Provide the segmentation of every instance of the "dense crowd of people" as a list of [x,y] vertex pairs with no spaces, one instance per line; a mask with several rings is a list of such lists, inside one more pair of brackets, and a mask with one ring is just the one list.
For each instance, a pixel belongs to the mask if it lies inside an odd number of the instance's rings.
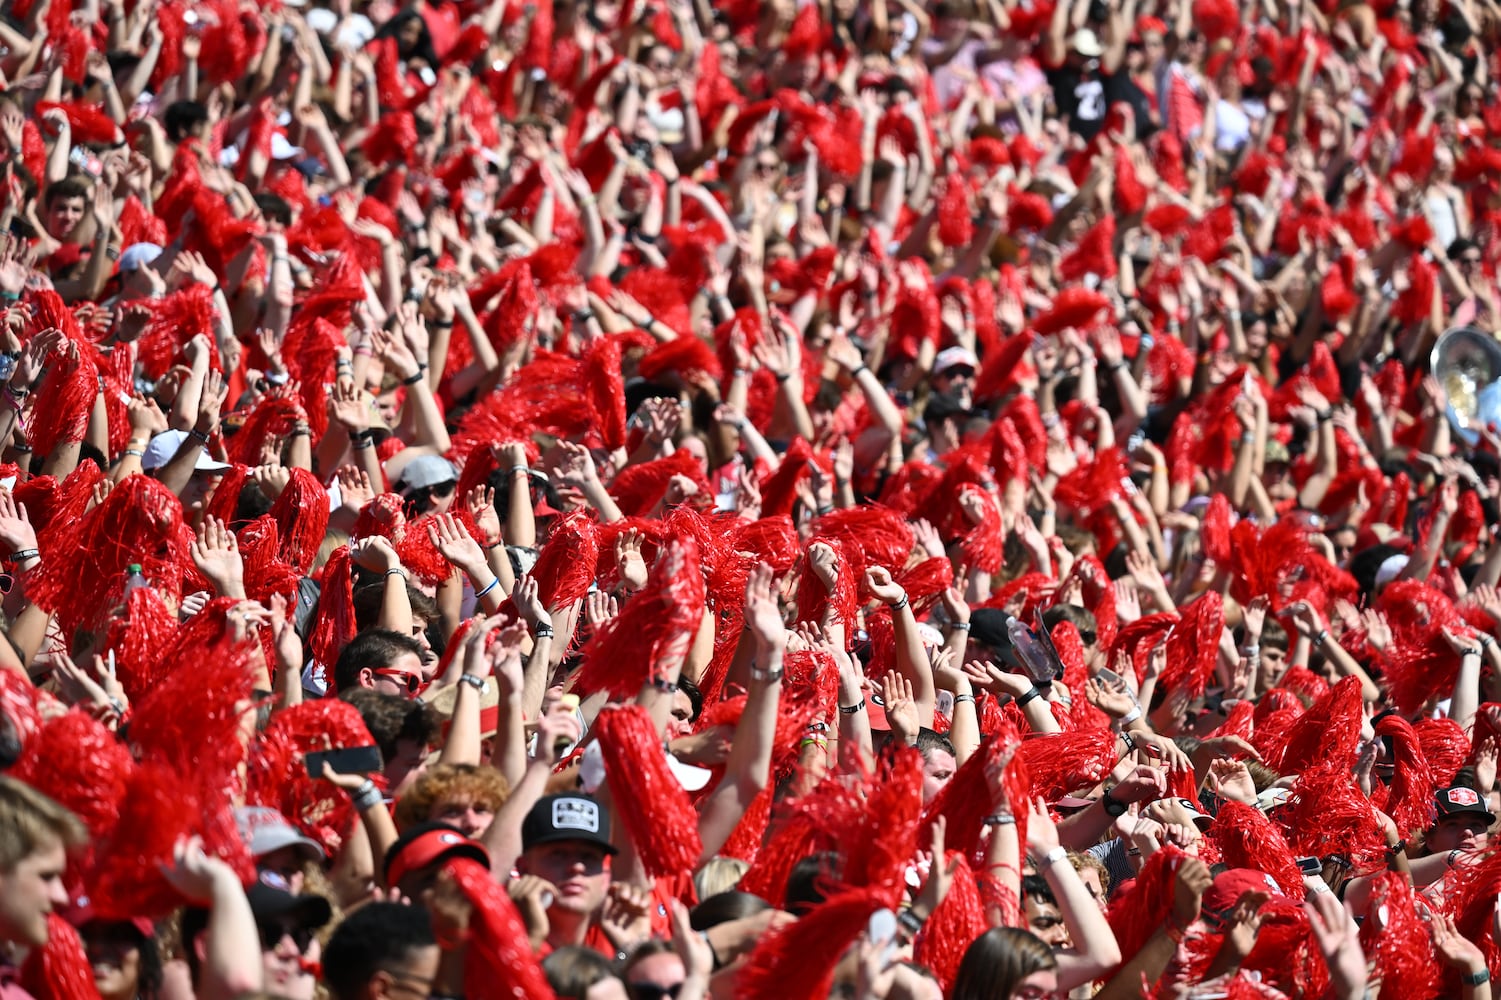
[[9,1000],[572,998],[579,1000],[1033,1000],[1066,997],[1488,998],[1501,966],[1501,856],[1493,847],[1501,725],[1501,440],[1487,375],[1443,364],[1451,327],[1482,360],[1501,324],[1500,7],[1492,0],[725,0],[283,0],[7,0],[0,18],[0,619],[0,999]]

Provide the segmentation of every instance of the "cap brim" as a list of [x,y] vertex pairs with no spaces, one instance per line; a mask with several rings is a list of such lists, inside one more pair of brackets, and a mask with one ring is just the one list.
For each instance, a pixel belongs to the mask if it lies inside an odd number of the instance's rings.
[[529,841],[525,846],[526,851],[541,845],[560,842],[579,842],[591,844],[599,847],[609,855],[613,856],[619,853],[618,848],[608,841],[598,837],[585,834],[580,831],[566,829],[544,833]]
[[295,895],[255,884],[246,893],[256,920],[291,916],[302,926],[315,928],[325,926],[332,917],[332,906],[326,898],[313,894]]
[[669,767],[672,772],[684,789],[691,792],[701,790],[708,784],[712,777],[712,771],[704,768],[682,762],[668,753],[667,758]]
[[255,843],[252,852],[257,858],[288,847],[296,847],[305,860],[320,863],[326,859],[326,852],[317,842],[300,834],[290,827],[283,831],[278,830],[267,833],[263,833],[259,843]]

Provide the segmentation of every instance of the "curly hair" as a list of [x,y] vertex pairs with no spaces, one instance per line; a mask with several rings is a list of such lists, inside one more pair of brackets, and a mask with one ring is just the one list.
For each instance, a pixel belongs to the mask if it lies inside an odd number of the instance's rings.
[[394,811],[397,827],[403,830],[429,820],[435,807],[442,803],[459,801],[472,802],[487,806],[494,812],[506,799],[510,790],[504,777],[494,768],[467,764],[440,764],[428,769],[410,790],[401,796]]

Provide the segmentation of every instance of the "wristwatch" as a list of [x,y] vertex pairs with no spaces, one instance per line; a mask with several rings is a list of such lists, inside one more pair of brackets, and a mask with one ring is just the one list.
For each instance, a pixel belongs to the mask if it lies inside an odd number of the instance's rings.
[[1463,983],[1469,986],[1474,987],[1484,984],[1490,980],[1490,973],[1488,968],[1483,968],[1475,972],[1462,975],[1461,979]]
[[1113,790],[1113,786],[1104,791],[1101,798],[1101,802],[1104,810],[1107,815],[1113,818],[1123,815],[1127,810],[1127,804],[1113,798],[1111,794]]

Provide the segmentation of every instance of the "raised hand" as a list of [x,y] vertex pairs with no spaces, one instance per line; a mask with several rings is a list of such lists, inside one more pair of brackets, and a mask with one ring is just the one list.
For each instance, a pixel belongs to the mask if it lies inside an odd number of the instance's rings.
[[751,570],[747,580],[745,600],[745,623],[761,649],[782,649],[786,642],[786,635],[774,588],[774,572],[768,564],[761,563]]
[[193,562],[203,576],[210,581],[218,592],[223,596],[243,597],[243,560],[239,552],[237,538],[224,522],[210,515],[199,527],[191,551]]

